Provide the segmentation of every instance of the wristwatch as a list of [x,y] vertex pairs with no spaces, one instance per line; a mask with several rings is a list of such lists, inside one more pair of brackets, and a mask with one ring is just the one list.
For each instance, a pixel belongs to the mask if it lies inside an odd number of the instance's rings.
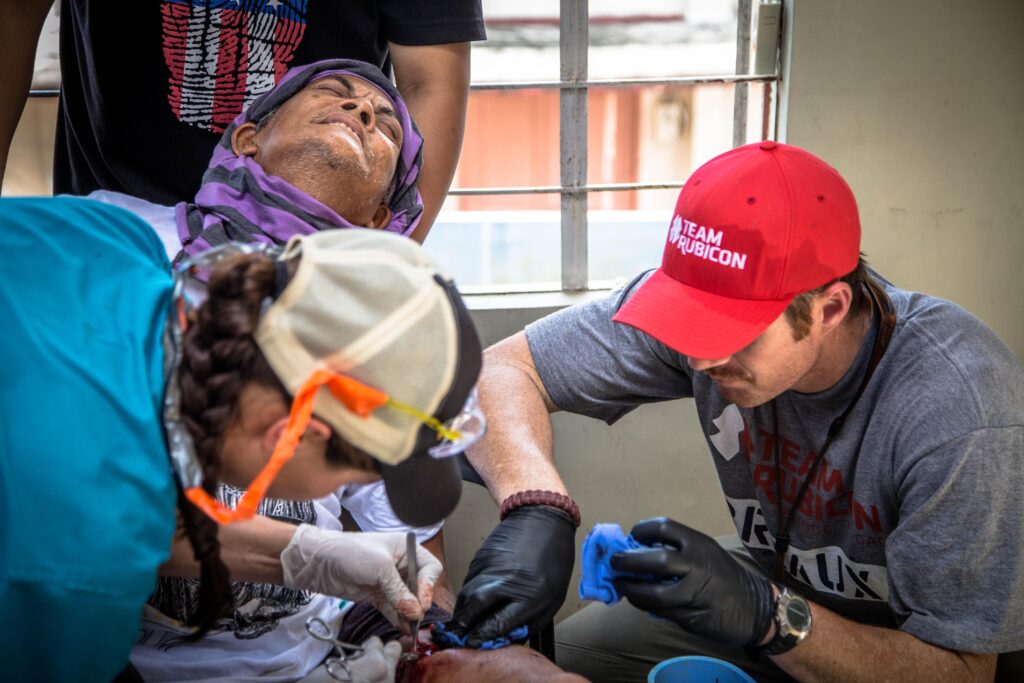
[[770,655],[778,655],[789,651],[795,647],[808,635],[811,625],[812,617],[809,603],[799,595],[792,593],[786,588],[782,588],[775,601],[773,618],[776,628],[776,632],[772,640],[761,648],[761,652]]

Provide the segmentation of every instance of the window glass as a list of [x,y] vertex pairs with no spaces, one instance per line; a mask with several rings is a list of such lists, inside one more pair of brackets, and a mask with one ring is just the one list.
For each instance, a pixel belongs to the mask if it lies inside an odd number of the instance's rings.
[[505,209],[443,212],[432,229],[425,245],[426,251],[445,273],[454,278],[461,291],[486,290],[560,290],[560,212],[517,208],[517,204],[530,202],[531,196],[514,195],[500,197]]
[[[560,195],[556,192],[513,195],[459,194],[459,189],[557,187],[561,183],[559,88],[536,87],[536,83],[559,80],[559,1],[555,0],[483,0],[489,40],[472,46],[473,84],[531,83],[535,86],[491,89],[477,87],[471,92],[463,147],[453,189],[425,246],[463,287],[501,290],[561,288],[561,234]],[[642,183],[676,185],[667,189],[638,189],[590,192],[587,196],[588,277],[591,287],[601,287],[659,263],[666,229],[681,185],[696,167],[733,146],[734,105],[737,89],[745,90],[747,99],[744,141],[772,135],[774,102],[763,100],[773,89],[762,84],[708,83],[623,83],[590,86],[587,91],[587,185]],[[736,71],[737,0],[589,0],[588,45],[588,81],[728,76]]]

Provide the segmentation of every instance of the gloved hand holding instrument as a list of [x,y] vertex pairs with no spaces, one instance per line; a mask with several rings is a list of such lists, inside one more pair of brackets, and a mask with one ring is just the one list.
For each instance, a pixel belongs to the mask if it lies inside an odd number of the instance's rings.
[[631,536],[645,547],[615,553],[610,560],[612,568],[619,571],[651,575],[652,579],[620,578],[615,581],[616,590],[638,608],[673,621],[687,631],[723,645],[756,646],[766,637],[772,625],[773,593],[769,579],[744,568],[710,537],[668,518],[662,517],[639,522],[632,529]]
[[484,542],[472,560],[462,589],[457,597],[453,619],[447,628],[459,636],[465,636],[468,647],[479,648],[483,643],[506,635],[519,626],[540,627],[552,619],[564,601],[574,564],[575,550],[574,537],[578,521],[562,510],[540,505],[525,505],[510,511]]
[[[304,523],[297,530],[280,557],[286,586],[354,600],[371,600],[377,609],[393,624],[404,630],[410,620],[419,620],[431,603],[434,585],[442,572],[442,564],[429,551],[416,543],[410,551],[405,533],[345,532],[321,529]],[[418,596],[411,593],[402,574],[409,565],[411,557],[417,567]]]

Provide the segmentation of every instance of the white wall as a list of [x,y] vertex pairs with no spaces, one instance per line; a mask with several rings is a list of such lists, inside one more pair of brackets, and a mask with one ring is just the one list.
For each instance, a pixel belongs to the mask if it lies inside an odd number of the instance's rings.
[[1024,267],[1024,87],[1024,4],[1016,0],[857,0],[794,0],[789,14],[792,52],[789,66],[786,141],[810,149],[832,163],[850,183],[861,206],[864,250],[879,270],[900,285],[954,300],[988,323],[1019,356],[1024,359]]

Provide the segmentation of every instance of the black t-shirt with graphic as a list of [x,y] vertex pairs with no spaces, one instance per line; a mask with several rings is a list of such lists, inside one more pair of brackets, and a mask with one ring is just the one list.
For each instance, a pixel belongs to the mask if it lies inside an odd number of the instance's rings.
[[433,0],[429,3],[398,0],[177,0],[114,2],[62,0],[60,45],[62,81],[55,146],[54,193],[87,194],[99,188],[118,191],[166,205],[193,198],[216,142],[225,128],[253,99],[270,89],[289,67],[332,57],[359,59],[388,69],[387,44],[426,45],[474,41],[485,38],[480,0]]

